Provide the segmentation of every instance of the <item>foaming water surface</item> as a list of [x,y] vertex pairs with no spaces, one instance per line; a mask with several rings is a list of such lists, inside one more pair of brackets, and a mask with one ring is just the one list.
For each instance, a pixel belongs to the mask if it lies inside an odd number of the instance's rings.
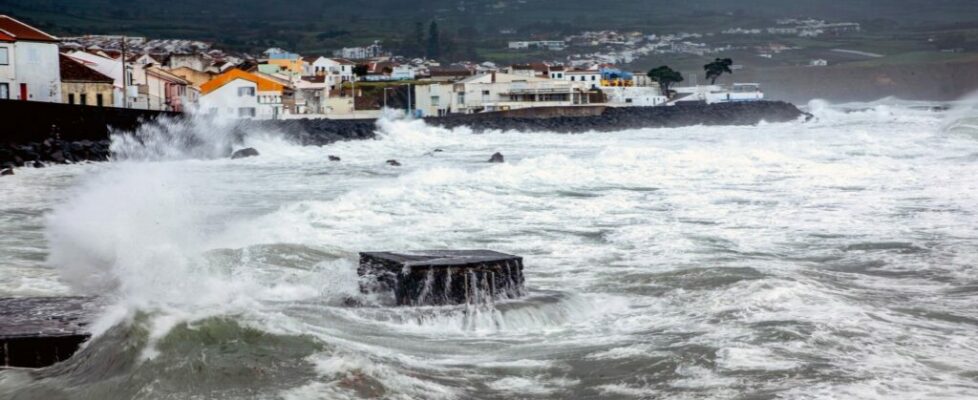
[[[243,145],[258,148],[261,157],[233,160],[219,158],[230,144],[223,125],[163,126],[143,133],[164,141],[115,140],[116,162],[20,170],[0,183],[0,296],[99,294],[106,309],[94,326],[96,337],[72,360],[39,372],[0,371],[0,398],[270,398],[303,399],[370,398],[909,398],[978,396],[978,281],[974,278],[978,240],[978,144],[974,135],[947,127],[963,113],[893,103],[849,109],[813,102],[814,121],[746,127],[696,127],[563,135],[540,132],[471,132],[430,127],[419,121],[390,119],[379,122],[380,139],[314,147],[295,146],[275,132],[247,132]],[[358,292],[357,251],[486,248],[525,256],[528,296],[487,306],[387,307]],[[485,163],[496,150],[505,154],[506,164]],[[393,157],[404,166],[385,165]],[[348,306],[351,297],[365,306]]]

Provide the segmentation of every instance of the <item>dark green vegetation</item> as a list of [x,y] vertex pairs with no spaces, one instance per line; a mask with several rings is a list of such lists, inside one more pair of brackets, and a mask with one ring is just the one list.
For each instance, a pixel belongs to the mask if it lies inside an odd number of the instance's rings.
[[716,80],[725,73],[728,74],[732,74],[731,66],[734,64],[731,58],[716,58],[714,61],[707,64],[703,67],[706,74],[706,79],[710,79],[711,84],[715,84]]
[[664,65],[651,70],[647,73],[648,77],[659,84],[663,92],[669,93],[669,88],[672,84],[682,82],[684,79],[680,73]]
[[[735,59],[733,79],[725,75],[717,80],[720,84],[732,79],[783,88],[800,77],[819,76],[821,80],[787,92],[771,94],[780,98],[803,99],[815,88],[830,90],[823,97],[849,99],[925,93],[927,98],[953,98],[978,87],[978,79],[971,76],[978,61],[978,0],[847,0],[843,4],[835,0],[786,1],[782,0],[624,0],[602,3],[589,0],[378,0],[371,2],[347,0],[295,0],[288,2],[248,0],[0,0],[0,12],[14,15],[56,35],[125,34],[161,38],[193,39],[213,42],[219,48],[256,54],[269,47],[281,47],[313,57],[339,48],[365,45],[381,39],[385,47],[405,56],[434,56],[443,61],[493,61],[503,64],[532,61],[566,59],[567,55],[609,51],[604,47],[574,47],[558,52],[543,49],[507,50],[509,40],[559,39],[588,30],[638,31],[658,35],[682,32],[715,33],[695,40],[712,47],[730,47],[725,51],[700,56],[680,53],[652,54],[635,60],[625,68],[640,71],[667,64],[682,74],[689,85],[705,82],[702,66],[717,57]],[[764,29],[773,25],[775,18],[821,18],[833,22],[859,22],[862,31],[808,38],[788,35],[724,35],[716,33],[733,27]],[[920,79],[939,66],[948,80]],[[868,80],[878,86],[850,93],[854,83]],[[829,67],[813,69],[806,66],[814,59],[828,60]],[[787,48],[768,57],[760,57],[771,44]],[[836,49],[878,54],[884,57],[869,57]],[[914,87],[904,93],[896,89]]]

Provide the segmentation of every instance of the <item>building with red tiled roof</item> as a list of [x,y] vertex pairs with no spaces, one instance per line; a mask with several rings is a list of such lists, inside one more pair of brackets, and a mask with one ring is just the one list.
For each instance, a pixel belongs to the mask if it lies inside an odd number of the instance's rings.
[[59,39],[36,28],[6,15],[0,15],[0,34],[6,36],[7,40],[45,42],[58,43]]
[[58,45],[59,39],[12,17],[0,14],[0,99],[11,99],[52,102],[62,102],[59,52]]

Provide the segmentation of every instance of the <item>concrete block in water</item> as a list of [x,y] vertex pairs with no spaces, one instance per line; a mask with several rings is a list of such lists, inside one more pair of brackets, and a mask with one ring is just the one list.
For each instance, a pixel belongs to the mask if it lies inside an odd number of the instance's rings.
[[522,295],[524,282],[522,257],[486,250],[431,250],[410,252],[361,252],[358,273],[364,280],[361,289],[367,292],[377,291],[392,294],[397,305],[435,305],[488,303],[500,298],[515,298]]
[[48,366],[71,357],[83,342],[91,336],[85,329],[94,313],[91,299],[82,297],[49,297],[47,298],[0,298],[0,368],[15,367],[37,368]]

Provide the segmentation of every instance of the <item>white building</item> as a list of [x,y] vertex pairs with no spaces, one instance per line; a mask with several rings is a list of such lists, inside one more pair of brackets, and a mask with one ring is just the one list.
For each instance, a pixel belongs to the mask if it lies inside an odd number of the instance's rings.
[[508,42],[508,48],[511,49],[520,50],[534,48],[542,48],[550,50],[559,51],[565,49],[567,46],[565,41],[561,40],[546,40],[542,41],[512,41]]
[[573,70],[571,71],[567,71],[564,75],[564,79],[576,84],[590,89],[597,88],[601,83],[601,75],[600,71],[594,70],[585,70],[583,71]]
[[679,87],[670,88],[679,94],[672,102],[684,102],[688,101],[703,102],[709,104],[729,102],[736,102],[759,101],[764,99],[764,95],[758,83],[735,83],[729,86],[715,85],[710,85]]
[[295,83],[295,104],[296,114],[325,114],[327,111],[326,104],[326,100],[329,96],[329,88],[326,80],[326,76],[307,76],[302,78]]
[[320,57],[311,63],[311,70],[309,75],[326,76],[326,82],[331,89],[338,91],[339,85],[345,82],[353,81],[355,76],[353,70],[356,64],[351,61],[341,58],[334,58]]
[[284,113],[283,101],[287,88],[278,82],[262,76],[237,69],[232,69],[201,85],[200,110],[206,114],[230,118],[255,119],[276,119]]
[[62,102],[58,43],[59,39],[6,15],[0,15],[0,99],[13,99],[48,102]]
[[555,80],[494,72],[473,76],[456,82],[415,86],[416,108],[422,116],[439,116],[455,113],[474,113],[486,111],[501,111],[535,107],[569,106],[587,104],[589,97],[585,91],[565,80]]
[[661,94],[661,90],[656,86],[633,86],[631,87],[601,87],[602,92],[607,95],[608,105],[618,107],[648,107],[664,105],[668,103],[669,98]]

